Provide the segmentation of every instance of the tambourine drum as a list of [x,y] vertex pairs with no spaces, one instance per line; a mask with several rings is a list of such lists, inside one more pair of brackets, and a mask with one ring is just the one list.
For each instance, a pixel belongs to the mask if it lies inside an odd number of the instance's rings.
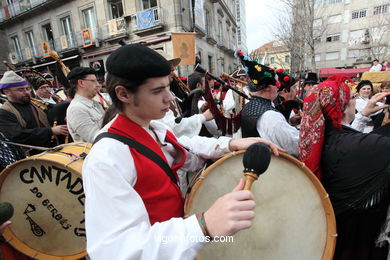
[[11,219],[12,223],[5,231],[3,235],[8,242],[19,251],[31,257],[38,259],[78,259],[86,255],[86,238],[84,220],[84,205],[85,197],[83,187],[81,172],[84,158],[89,152],[91,144],[85,143],[72,143],[56,147],[52,150],[41,153],[16,162],[8,166],[0,175],[0,201],[10,202],[14,208],[14,214]]
[[[336,227],[334,213],[328,195],[318,180],[303,163],[286,154],[282,153],[279,157],[272,156],[270,166],[251,187],[256,201],[255,218],[250,229],[243,230],[234,235],[232,241],[227,238],[220,239],[221,242],[210,242],[199,252],[197,259],[227,259],[302,260],[319,260],[332,259],[336,241]],[[186,215],[205,211],[214,203],[216,199],[227,193],[231,192],[243,176],[243,151],[223,157],[205,170],[190,189],[186,199],[185,210]]]

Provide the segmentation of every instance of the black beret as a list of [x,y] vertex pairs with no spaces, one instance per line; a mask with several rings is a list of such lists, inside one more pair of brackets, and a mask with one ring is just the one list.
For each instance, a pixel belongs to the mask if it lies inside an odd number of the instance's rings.
[[71,72],[67,75],[67,79],[69,80],[74,79],[81,79],[86,75],[87,75],[91,74],[96,75],[96,71],[94,69],[87,67],[76,67],[71,70]]
[[170,74],[171,68],[169,62],[165,58],[155,51],[141,44],[130,44],[121,47],[114,51],[108,58],[106,62],[106,67],[109,73],[115,76],[131,80],[144,80],[148,78],[166,76]]

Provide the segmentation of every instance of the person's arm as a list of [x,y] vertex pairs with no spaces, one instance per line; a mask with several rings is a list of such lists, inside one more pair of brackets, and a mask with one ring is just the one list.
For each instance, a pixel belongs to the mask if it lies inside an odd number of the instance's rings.
[[84,142],[88,142],[93,143],[97,133],[100,130],[101,118],[98,118],[90,113],[86,108],[77,106],[69,106],[67,113],[67,123],[69,131],[71,134],[73,139],[75,139],[75,134],[79,135]]
[[355,119],[354,120],[350,126],[352,128],[360,132],[363,132],[365,127],[366,127],[368,122],[372,121],[370,117],[364,116],[363,116],[360,112],[355,115]]
[[274,111],[266,111],[257,121],[257,130],[260,136],[265,139],[270,141],[280,147],[286,150],[290,155],[298,156],[298,150],[299,130],[289,124],[281,113]]
[[[167,221],[150,225],[148,214],[141,198],[133,188],[136,182],[136,171],[132,157],[128,147],[118,141],[105,138],[95,144],[83,165],[83,182],[86,195],[85,211],[87,238],[87,251],[91,259],[177,259],[192,259],[204,243],[196,242],[195,238],[203,238],[203,234],[195,215],[186,219],[178,218],[173,218]],[[194,240],[189,240],[191,236]]]
[[195,135],[199,134],[200,131],[203,123],[207,120],[206,119],[205,115],[201,114],[197,114],[190,117],[186,117],[180,119],[182,120],[178,123],[175,122],[176,117],[175,119],[173,112],[169,111],[164,118],[158,121],[160,121],[169,127],[172,131],[177,137],[183,136],[187,136],[191,137]]
[[23,128],[17,120],[14,114],[4,110],[0,110],[0,130],[10,141],[29,145],[42,146],[46,146],[50,143],[51,135],[52,137],[52,132],[51,128],[47,128],[43,127],[29,129]]

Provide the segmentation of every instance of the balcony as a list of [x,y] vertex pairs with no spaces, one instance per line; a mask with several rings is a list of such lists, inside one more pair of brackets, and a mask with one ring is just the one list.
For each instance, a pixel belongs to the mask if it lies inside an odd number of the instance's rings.
[[131,18],[133,22],[133,28],[132,28],[135,34],[140,35],[151,32],[152,31],[159,30],[163,29],[162,9],[159,7],[154,7],[137,13],[131,16]]
[[116,40],[120,38],[126,37],[128,34],[127,26],[125,18],[121,17],[119,18],[110,20],[106,23],[101,26],[102,32],[102,39],[108,41],[112,40]]
[[17,18],[23,18],[26,14],[31,15],[32,11],[36,11],[40,12],[41,7],[43,7],[47,8],[50,4],[59,3],[62,1],[56,0],[23,0],[21,1],[15,1],[15,2],[11,4],[5,5],[1,8],[0,9],[0,25],[2,25]]

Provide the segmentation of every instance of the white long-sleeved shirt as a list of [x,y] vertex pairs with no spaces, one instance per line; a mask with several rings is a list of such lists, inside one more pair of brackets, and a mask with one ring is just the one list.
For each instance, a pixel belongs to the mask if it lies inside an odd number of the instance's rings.
[[88,142],[93,143],[96,135],[100,129],[103,120],[104,110],[100,103],[94,100],[86,98],[76,94],[74,98],[71,102],[67,110],[66,117],[67,115],[67,124],[69,132],[75,142]]
[[163,118],[158,121],[160,121],[170,127],[170,130],[174,133],[176,137],[185,136],[193,137],[194,136],[199,134],[202,127],[202,124],[207,121],[206,120],[205,116],[202,114],[197,114],[190,117],[186,117],[182,118],[180,122],[178,123],[175,122],[175,118],[174,114],[170,109]]
[[261,137],[270,141],[284,149],[290,154],[294,156],[298,157],[299,153],[298,150],[299,130],[289,124],[281,113],[271,110],[265,112],[262,116],[258,118],[257,123],[257,130],[260,136]]
[[[91,259],[114,259],[118,260],[125,259],[193,259],[199,249],[203,247],[204,243],[195,241],[195,237],[202,241],[203,235],[195,215],[186,219],[178,218],[173,218],[167,221],[151,225],[145,206],[141,198],[133,188],[137,180],[137,173],[131,153],[127,145],[113,139],[104,138],[93,146],[83,165],[83,178],[84,190],[86,195],[85,212],[87,239],[87,251]],[[218,139],[201,137],[197,136],[192,138],[183,136],[177,140],[188,150],[187,159],[182,169],[189,170],[198,169],[204,161],[199,157],[216,159],[229,152],[228,146],[230,138],[222,137]],[[150,124],[154,132],[145,128],[151,136],[158,139],[164,154],[170,166],[176,159],[176,149],[169,143],[165,142],[166,126],[154,120]]]

